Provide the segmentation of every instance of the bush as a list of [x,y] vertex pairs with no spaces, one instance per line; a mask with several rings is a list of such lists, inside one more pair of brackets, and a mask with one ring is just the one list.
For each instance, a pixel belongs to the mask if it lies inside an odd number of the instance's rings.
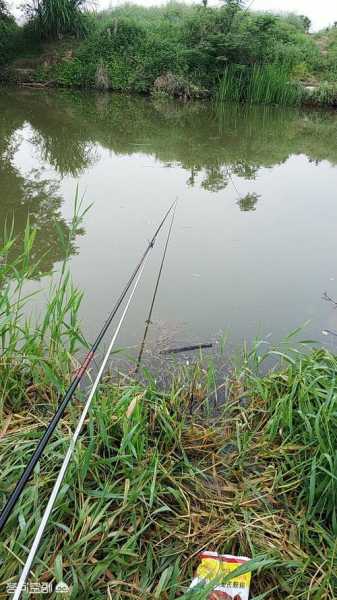
[[116,55],[128,57],[131,61],[133,57],[138,52],[140,47],[143,43],[146,33],[142,25],[136,23],[133,19],[125,18],[115,18],[106,23],[103,28],[97,28],[87,40],[82,50],[79,55],[83,60],[96,60],[101,58],[106,62],[111,61]]
[[15,22],[14,18],[9,15],[4,4],[2,0],[0,0],[0,68],[7,63],[14,54],[17,39],[18,35],[19,29]]

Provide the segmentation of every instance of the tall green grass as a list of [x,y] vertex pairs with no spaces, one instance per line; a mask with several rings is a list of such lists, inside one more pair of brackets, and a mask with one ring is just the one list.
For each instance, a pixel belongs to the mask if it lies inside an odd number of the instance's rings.
[[307,511],[307,519],[314,523],[316,519],[326,524],[337,534],[337,430],[335,426],[337,413],[337,360],[335,356],[323,350],[317,350],[296,360],[288,354],[285,359],[289,365],[285,372],[271,374],[264,378],[254,378],[252,382],[271,414],[267,428],[267,433],[271,440],[281,444],[286,451],[283,455],[279,470],[280,483],[289,493],[292,488],[297,491],[293,501],[297,507],[305,506]]
[[60,39],[67,34],[71,34],[80,37],[87,31],[88,23],[83,12],[84,0],[41,0],[36,3],[29,4],[27,11],[30,17],[29,26],[32,31],[41,39]]
[[276,63],[267,65],[254,65],[251,67],[244,67],[236,65],[228,66],[219,82],[216,97],[217,103],[220,105],[225,102],[244,102],[252,104],[266,104],[295,105],[300,103],[301,97],[301,92],[299,86],[291,82],[289,78],[289,68]]
[[[67,265],[76,235],[85,212],[77,193],[73,218],[65,236],[63,230],[55,223],[60,245],[63,249],[64,260],[60,267],[59,274],[51,278],[48,300],[42,318],[37,321],[31,317],[29,307],[32,297],[26,291],[26,283],[29,279],[42,277],[41,265],[34,251],[37,230],[28,221],[22,241],[14,237],[14,223],[6,226],[1,240],[0,251],[0,367],[1,371],[0,406],[0,427],[3,420],[5,404],[13,410],[29,405],[31,400],[50,395],[51,403],[66,384],[73,356],[78,348],[86,344],[80,331],[78,315],[82,294],[73,286]],[[21,251],[17,254],[17,244],[21,244]],[[15,253],[11,252],[15,246]]]
[[[252,595],[255,599],[270,598],[274,600],[335,599],[337,587],[337,433],[337,357],[324,350],[303,353],[272,351],[263,356],[254,348],[237,368],[222,376],[197,361],[173,374],[168,389],[160,389],[153,376],[146,385],[126,377],[114,382],[106,377],[100,386],[46,531],[31,576],[31,582],[66,582],[72,589],[71,598],[101,599],[171,600],[190,597],[187,590],[198,562],[197,553],[204,549],[252,556]],[[11,259],[11,248],[14,242],[11,227],[3,238],[0,266],[1,303],[0,340],[0,390],[2,398],[0,428],[0,509],[12,489],[37,443],[58,395],[69,380],[74,354],[85,346],[77,319],[81,294],[72,287],[66,258],[44,313],[36,323],[24,316],[31,297],[25,295],[25,282],[39,266],[31,264],[35,233],[28,223],[19,258]],[[16,581],[80,413],[83,392],[79,394],[60,424],[0,540],[0,595],[6,596],[6,584]],[[282,361],[264,376],[259,373],[260,365],[276,356]],[[77,210],[68,239],[59,238],[68,247],[82,217]],[[210,401],[221,397],[220,389],[227,391],[224,403]],[[192,598],[206,598],[202,591]]]
[[[336,358],[324,351],[304,357],[300,355],[284,370],[261,377],[246,368],[230,375],[227,382],[228,395],[226,403],[213,414],[206,416],[203,407],[213,389],[213,377],[200,366],[173,378],[170,390],[163,392],[153,382],[146,387],[130,380],[117,383],[106,381],[102,384],[45,534],[33,572],[32,580],[57,582],[62,580],[72,587],[72,598],[110,598],[120,600],[132,597],[137,600],[188,598],[187,589],[196,567],[198,551],[205,549],[248,555],[253,558],[252,597],[280,599],[335,598],[337,565],[336,536],[330,516],[335,497],[331,492],[317,511],[319,497],[310,492],[316,445],[319,436],[335,438],[333,419],[310,433],[304,415],[311,420],[312,406],[302,405],[303,416],[298,414],[296,402],[308,393],[323,405],[332,401],[334,387],[327,382],[336,369]],[[69,441],[81,406],[74,406],[63,422],[6,530],[1,547],[0,581],[3,585],[16,579]],[[15,482],[36,442],[44,416],[40,406],[29,412],[24,408],[12,416],[0,443],[2,478],[0,494],[4,498]],[[294,399],[294,425],[289,429],[289,411],[279,410],[289,397]],[[198,392],[191,412],[191,381]],[[240,402],[249,395],[250,404]]]

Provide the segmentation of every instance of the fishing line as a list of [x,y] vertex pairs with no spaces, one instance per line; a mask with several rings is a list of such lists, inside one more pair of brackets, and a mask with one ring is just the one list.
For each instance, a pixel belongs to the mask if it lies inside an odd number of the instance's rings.
[[0,515],[0,533],[4,527],[33,472],[35,467],[42,455],[46,446],[59,422],[63,415],[65,410],[92,361],[95,354],[118,310],[150,251],[153,247],[157,237],[167,218],[177,201],[175,200],[167,211],[149,243],[144,253],[125,287],[93,344],[76,373],[74,378],[67,390],[54,415],[47,426],[28,464],[25,468],[15,488],[9,497]]
[[64,477],[86,417],[92,401],[111,352],[124,320],[134,294],[138,285],[144,269],[147,257],[146,257],[141,267],[121,317],[104,358],[88,398],[82,412],[67,451],[57,478],[50,496],[47,505],[31,547],[13,597],[13,600],[19,600],[24,585],[37,552],[39,545],[52,510],[61,486]]
[[173,210],[170,224],[161,262],[155,286],[151,304],[146,322],[146,326],[144,332],[144,334],[139,353],[135,370],[135,374],[137,374],[140,366],[143,354],[148,333],[149,327],[151,323],[152,314],[159,285],[166,256],[168,246],[175,216],[176,208],[176,204]]

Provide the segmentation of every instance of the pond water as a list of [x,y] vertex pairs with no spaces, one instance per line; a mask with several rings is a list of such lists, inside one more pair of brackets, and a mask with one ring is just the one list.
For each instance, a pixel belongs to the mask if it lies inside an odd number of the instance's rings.
[[[74,281],[84,292],[81,319],[87,338],[92,339],[105,319],[166,209],[178,197],[178,204],[174,226],[152,319],[151,340],[168,339],[171,345],[184,345],[218,340],[226,334],[233,349],[258,336],[277,343],[291,330],[310,320],[301,337],[323,341],[322,329],[337,330],[337,310],[321,298],[324,290],[337,299],[337,115],[333,113],[264,107],[227,106],[220,112],[205,103],[186,104],[156,101],[147,98],[77,92],[4,89],[0,91],[0,232],[6,219],[14,215],[16,232],[22,236],[28,213],[38,232],[35,252],[45,270],[58,269],[63,256],[53,224],[55,220],[65,229],[72,212],[77,184],[87,204],[93,204],[75,241],[71,265]],[[141,340],[165,238],[163,232],[147,265],[142,282],[119,340],[120,346],[136,346]],[[48,289],[48,276],[28,284],[31,290]],[[46,295],[43,291],[41,296],[32,301],[31,309],[40,308]]]

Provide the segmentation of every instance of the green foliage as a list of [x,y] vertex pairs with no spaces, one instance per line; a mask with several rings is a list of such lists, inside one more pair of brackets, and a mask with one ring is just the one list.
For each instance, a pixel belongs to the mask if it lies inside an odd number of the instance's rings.
[[[50,296],[42,321],[34,325],[31,320],[25,316],[25,308],[31,299],[31,294],[24,291],[25,285],[29,279],[39,278],[44,274],[41,257],[37,257],[35,250],[38,229],[28,220],[18,253],[17,248],[18,241],[14,233],[15,223],[5,226],[1,241],[0,252],[0,311],[1,315],[0,332],[0,369],[1,373],[0,416],[1,421],[5,404],[13,410],[26,401],[24,386],[36,377],[46,386],[46,390],[53,390],[60,382],[59,376],[68,364],[69,355],[85,342],[79,331],[77,316],[82,295],[73,288],[67,266],[70,256],[74,251],[74,243],[77,235],[81,232],[80,225],[86,210],[82,211],[81,202],[76,195],[74,217],[67,228],[55,221],[54,225],[60,246],[63,250],[64,257],[58,282],[51,283]],[[15,374],[21,371],[21,383],[16,379]]]
[[337,394],[336,379],[337,361],[335,356],[322,349],[309,354],[287,353],[284,357],[285,372],[281,374],[271,374],[261,381],[254,380],[261,398],[267,402],[271,415],[267,428],[271,440],[280,440],[284,449],[289,448],[289,455],[285,451],[280,471],[280,485],[289,490],[301,483],[297,499],[298,506],[303,503],[307,511],[306,519],[313,523],[317,519],[330,524],[332,530],[337,533],[337,432],[335,425],[337,410]]
[[14,56],[16,39],[17,39],[18,29],[15,23],[13,23],[10,21],[0,19],[0,68],[4,65]]
[[302,32],[308,32],[311,26],[311,21],[307,16],[303,15],[299,15],[295,13],[285,13],[281,15],[283,20],[293,26],[297,29]]
[[[329,53],[330,61],[323,58],[315,39],[306,33],[309,24],[306,17],[289,14],[279,15],[248,10],[246,4],[237,0],[227,0],[219,8],[215,8],[171,2],[165,6],[147,8],[131,4],[127,4],[96,14],[83,14],[83,0],[39,0],[37,4],[29,5],[30,22],[24,27],[25,39],[35,40],[36,49],[41,39],[62,38],[66,35],[82,37],[82,41],[74,44],[74,55],[71,60],[60,57],[49,66],[37,69],[37,81],[41,77],[43,82],[51,78],[58,85],[150,93],[155,88],[154,84],[158,78],[169,76],[184,82],[185,96],[205,94],[212,95],[216,92],[219,82],[228,77],[228,68],[238,65],[243,72],[248,69],[255,74],[261,68],[259,79],[275,64],[287,65],[289,75],[303,80],[316,70],[321,69],[324,61],[326,70],[337,73],[333,48]],[[251,93],[248,89],[244,92],[240,89],[235,92],[238,97],[248,95],[251,101],[262,101],[269,94]],[[251,79],[244,76],[239,85],[247,83]],[[273,103],[278,93],[271,92]],[[281,94],[284,102],[288,94]],[[276,82],[276,69],[272,79]],[[41,64],[46,63],[41,55]]]
[[335,107],[337,106],[337,82],[324,82],[313,90],[306,92],[306,99],[309,104],[318,105],[325,105]]
[[37,2],[28,3],[25,8],[27,14],[32,27],[38,37],[42,39],[50,39],[59,38],[65,34],[74,34],[78,36],[83,35],[86,30],[86,22],[81,11],[82,6],[85,0],[37,0]]
[[319,58],[314,65],[314,72],[320,81],[332,82],[337,81],[337,28],[334,27],[325,31],[319,32],[314,38],[318,47],[320,48],[321,52]]
[[226,68],[224,75],[219,84],[217,95],[217,101],[219,105],[225,101],[269,104],[294,105],[298,104],[301,99],[301,93],[298,85],[294,84],[289,81],[289,68],[276,64],[270,65],[258,65],[243,68],[236,65]]
[[14,18],[12,17],[4,0],[0,0],[0,69],[4,65],[13,57],[15,50],[18,34],[19,29],[15,22]]

